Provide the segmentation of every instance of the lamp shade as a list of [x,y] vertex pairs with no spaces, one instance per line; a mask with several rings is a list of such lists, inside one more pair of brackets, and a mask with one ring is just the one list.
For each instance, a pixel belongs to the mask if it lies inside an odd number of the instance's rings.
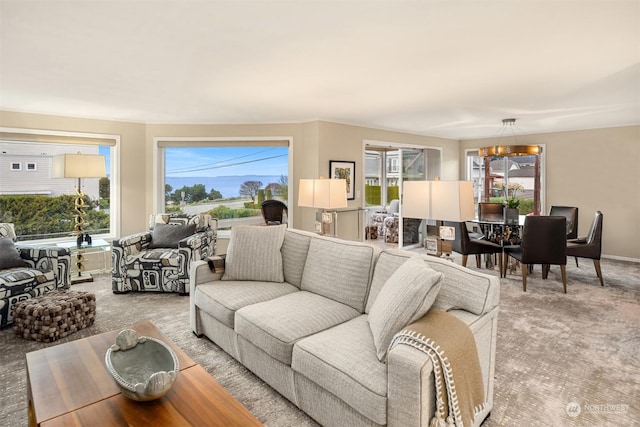
[[53,156],[51,178],[100,178],[106,176],[106,165],[105,156],[101,155],[87,154],[62,154]]
[[403,183],[402,206],[402,217],[424,219],[429,219],[433,218],[431,214],[431,181],[406,181]]
[[345,179],[300,179],[299,183],[298,206],[303,207],[310,207],[326,209],[331,209],[344,208],[348,206],[347,201],[347,191],[346,193],[347,184]]
[[402,213],[403,217],[460,222],[475,218],[475,212],[473,198],[473,185],[471,181],[408,181],[403,184],[403,198]]

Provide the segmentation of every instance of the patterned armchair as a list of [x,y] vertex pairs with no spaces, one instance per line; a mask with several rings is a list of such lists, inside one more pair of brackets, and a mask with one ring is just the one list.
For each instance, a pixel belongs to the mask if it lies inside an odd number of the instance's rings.
[[[396,225],[399,209],[399,200],[394,198],[386,209],[373,213],[370,218],[372,225],[377,226],[377,235],[383,238],[385,242],[389,242],[394,241],[392,237],[387,238],[387,231],[391,232],[392,228],[387,228],[387,218],[391,218],[389,224],[393,227],[393,217],[397,218],[396,219]],[[395,242],[398,241],[396,236]]]
[[150,230],[121,238],[112,241],[112,289],[114,293],[124,293],[135,291],[175,292],[185,295],[189,293],[189,269],[192,261],[204,259],[215,254],[217,231],[217,220],[206,214],[189,215],[177,214],[159,214],[150,216]]
[[[386,217],[383,222],[384,232],[383,236],[386,243],[399,243],[399,218],[397,214]],[[403,244],[417,243],[419,240],[419,228],[421,223],[421,219],[404,218],[403,223]]]
[[[22,301],[37,297],[55,289],[68,289],[70,284],[70,268],[71,258],[69,249],[52,246],[28,246],[13,243],[16,237],[13,224],[7,223],[0,223],[0,268],[0,291],[0,329],[12,324],[14,308],[16,304]],[[19,258],[15,256],[17,251]]]

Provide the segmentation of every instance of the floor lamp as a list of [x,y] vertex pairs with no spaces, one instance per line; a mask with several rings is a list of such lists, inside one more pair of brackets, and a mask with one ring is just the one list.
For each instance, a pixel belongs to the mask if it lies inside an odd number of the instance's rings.
[[[347,207],[347,183],[345,179],[321,179],[300,179],[299,183],[298,204],[299,207],[311,207],[318,208],[316,215],[316,232],[320,234],[325,234],[325,227],[329,224],[333,222],[333,237],[336,237],[337,219],[337,214],[335,209]],[[335,210],[332,212],[325,212],[325,210]]]
[[76,252],[76,265],[78,272],[78,278],[82,277],[83,265],[83,255],[81,249],[82,243],[85,242],[89,245],[91,244],[91,239],[89,235],[85,230],[85,195],[82,189],[82,178],[101,178],[106,176],[106,165],[105,156],[92,154],[82,154],[79,152],[76,154],[61,154],[53,157],[52,168],[52,178],[73,178],[77,179],[77,184],[74,211],[74,233],[76,237],[78,250]]
[[475,218],[475,212],[473,194],[473,185],[471,181],[405,181],[403,185],[402,217],[437,220],[438,226],[439,245],[441,252],[450,255],[451,251],[451,240],[455,240],[455,229],[451,227],[442,227],[442,221],[462,222]]

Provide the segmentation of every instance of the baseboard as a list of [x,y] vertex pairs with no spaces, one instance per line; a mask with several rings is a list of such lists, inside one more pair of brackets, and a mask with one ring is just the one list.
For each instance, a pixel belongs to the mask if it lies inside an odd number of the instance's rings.
[[600,257],[607,259],[622,261],[632,262],[636,263],[640,263],[640,259],[636,258],[625,257],[610,255],[603,255]]

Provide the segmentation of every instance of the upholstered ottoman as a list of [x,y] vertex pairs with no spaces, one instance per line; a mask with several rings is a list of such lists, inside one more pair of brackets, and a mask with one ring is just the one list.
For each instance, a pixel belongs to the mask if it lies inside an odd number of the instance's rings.
[[94,324],[96,306],[95,295],[88,292],[68,291],[53,291],[39,297],[20,302],[15,306],[14,317],[14,326],[16,335],[26,339],[44,342],[51,342]]

